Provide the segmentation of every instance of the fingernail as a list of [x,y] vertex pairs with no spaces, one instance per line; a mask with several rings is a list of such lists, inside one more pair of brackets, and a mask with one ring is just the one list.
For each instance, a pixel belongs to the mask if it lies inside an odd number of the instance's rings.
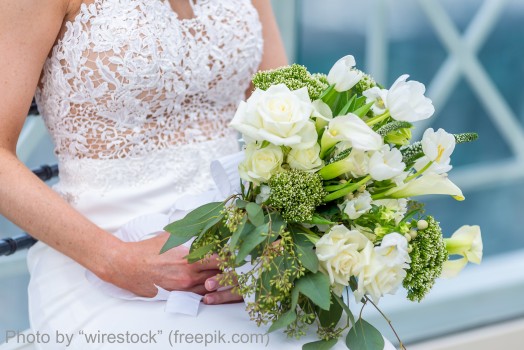
[[212,290],[216,289],[217,285],[217,283],[214,279],[210,279],[206,281],[206,289],[211,290]]
[[207,304],[212,304],[214,302],[213,297],[212,297],[208,295],[207,294],[204,298],[204,302]]

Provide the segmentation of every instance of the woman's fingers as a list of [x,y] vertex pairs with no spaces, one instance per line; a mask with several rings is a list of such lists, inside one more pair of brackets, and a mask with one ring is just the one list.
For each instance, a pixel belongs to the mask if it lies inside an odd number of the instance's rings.
[[218,291],[212,292],[204,295],[203,303],[211,305],[216,304],[232,303],[235,302],[239,302],[243,300],[242,296],[233,292],[233,289],[227,289],[229,290]]

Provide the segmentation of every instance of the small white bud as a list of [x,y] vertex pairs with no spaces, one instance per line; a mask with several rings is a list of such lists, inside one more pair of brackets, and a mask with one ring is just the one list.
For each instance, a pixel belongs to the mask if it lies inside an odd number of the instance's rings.
[[429,225],[427,221],[425,220],[419,220],[417,223],[417,227],[419,230],[423,230],[427,229]]
[[412,239],[415,239],[416,238],[418,234],[416,230],[412,229],[409,233]]
[[411,253],[413,249],[412,245],[409,245],[407,250],[408,252],[409,255]]
[[408,242],[410,242],[412,238],[410,234],[409,233],[405,233],[407,234],[404,234],[404,236]]

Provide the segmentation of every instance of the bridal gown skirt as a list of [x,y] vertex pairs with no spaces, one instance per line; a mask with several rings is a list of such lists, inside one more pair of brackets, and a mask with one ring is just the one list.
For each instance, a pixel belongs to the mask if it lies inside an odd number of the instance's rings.
[[[300,349],[303,343],[316,340],[315,333],[298,341],[287,338],[285,334],[279,331],[267,335],[264,328],[260,328],[250,320],[243,303],[210,306],[202,303],[197,317],[165,312],[165,301],[143,301],[118,299],[105,294],[86,280],[86,270],[74,261],[39,241],[29,250],[28,265],[31,276],[29,288],[29,306],[31,331],[49,335],[50,342],[35,344],[38,349],[52,350],[67,349],[221,349]],[[198,192],[210,187],[209,162],[215,158],[237,151],[237,143],[220,139],[192,146],[181,146],[163,156],[163,162],[172,162],[176,175],[155,174],[155,164],[146,165],[125,160],[80,160],[61,166],[61,180],[56,190],[69,200],[73,206],[102,228],[112,232],[131,220],[142,215],[168,212],[173,202],[184,193]],[[157,176],[155,181],[144,181],[140,186],[128,181],[129,177],[146,176],[145,171]],[[340,340],[337,348],[346,349]]]

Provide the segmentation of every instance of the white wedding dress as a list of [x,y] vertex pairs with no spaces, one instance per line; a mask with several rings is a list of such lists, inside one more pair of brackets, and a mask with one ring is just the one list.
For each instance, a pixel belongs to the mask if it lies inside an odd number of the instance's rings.
[[[114,232],[127,222],[145,214],[167,213],[175,200],[185,194],[205,192],[212,184],[209,165],[212,160],[238,151],[237,135],[227,127],[261,59],[263,42],[260,23],[255,8],[246,0],[190,0],[195,18],[179,19],[167,0],[95,0],[93,4],[83,6],[73,22],[68,23],[63,37],[57,42],[45,64],[41,82],[37,92],[37,103],[56,146],[60,172],[59,183],[54,187],[69,203],[95,223],[110,232]],[[39,241],[28,252],[28,265],[31,276],[29,291],[30,324],[32,332],[50,335],[50,343],[35,344],[38,349],[203,349],[205,338],[211,342],[206,349],[300,349],[303,342],[316,340],[315,334],[300,341],[289,339],[280,331],[264,336],[265,330],[249,320],[243,303],[215,306],[201,305],[198,317],[164,312],[164,301],[121,300],[107,295],[87,281],[84,267]],[[56,334],[72,336],[71,344]],[[133,339],[133,334],[146,336]]]

